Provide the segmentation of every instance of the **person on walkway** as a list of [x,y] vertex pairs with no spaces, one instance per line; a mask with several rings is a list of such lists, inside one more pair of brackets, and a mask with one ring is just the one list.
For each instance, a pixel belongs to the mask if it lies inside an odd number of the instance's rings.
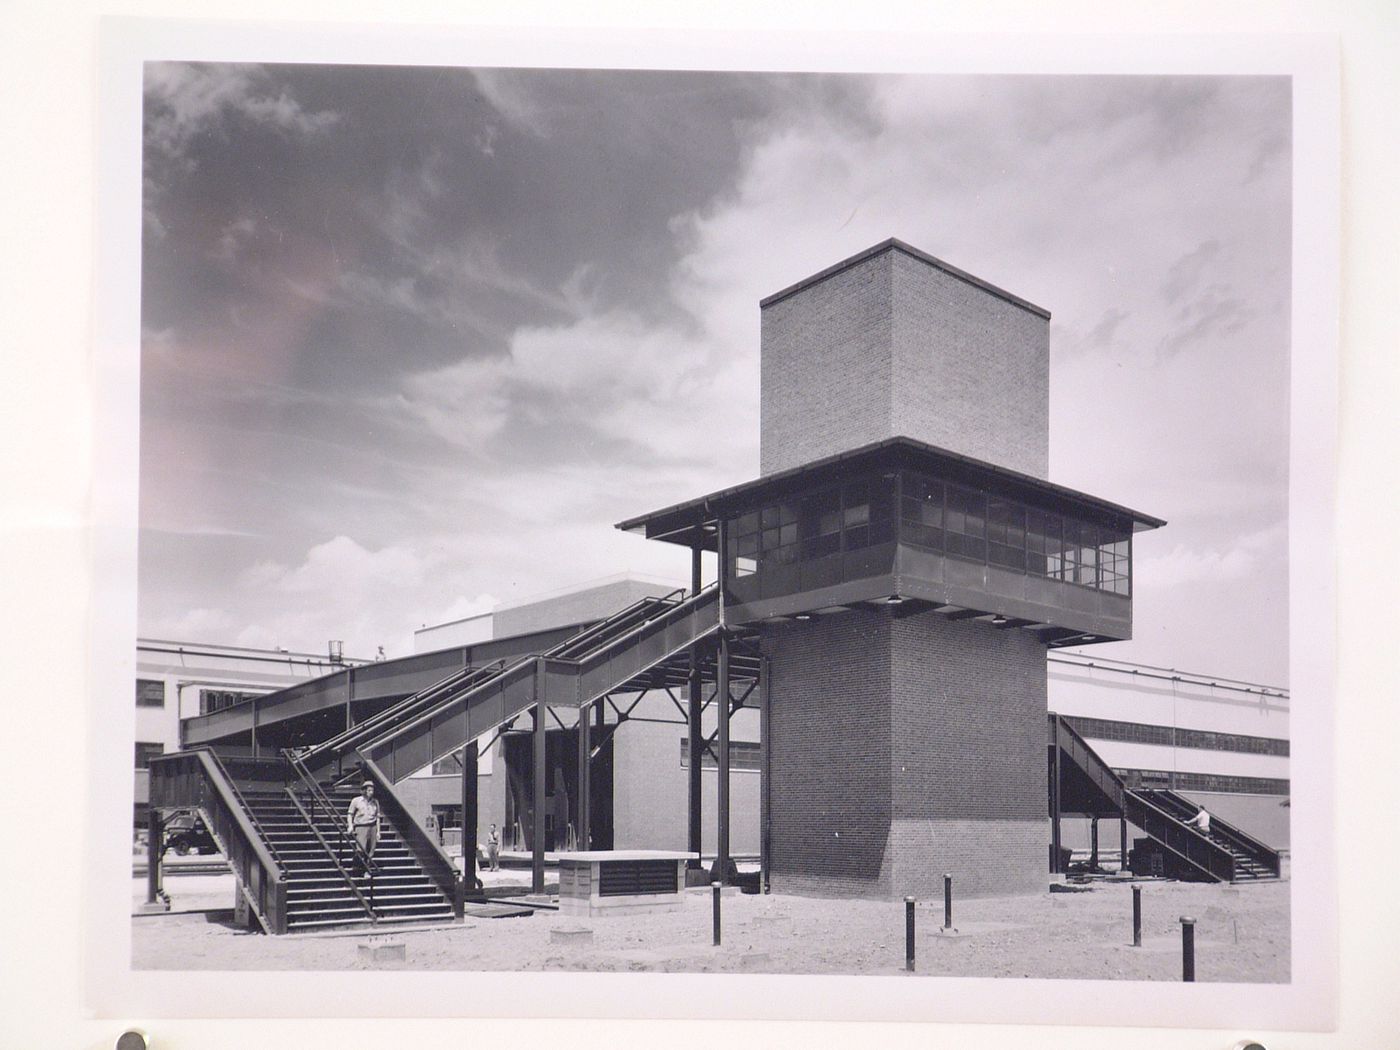
[[1203,834],[1208,836],[1210,832],[1210,815],[1204,807],[1200,807],[1198,813],[1193,817],[1189,823]]
[[356,874],[364,873],[366,863],[373,871],[373,855],[378,844],[381,814],[379,802],[374,798],[374,783],[366,779],[362,785],[360,794],[351,801],[348,812],[348,829],[359,847],[355,861]]
[[489,870],[494,871],[499,871],[500,837],[496,826],[493,822],[490,827],[488,838],[488,852]]

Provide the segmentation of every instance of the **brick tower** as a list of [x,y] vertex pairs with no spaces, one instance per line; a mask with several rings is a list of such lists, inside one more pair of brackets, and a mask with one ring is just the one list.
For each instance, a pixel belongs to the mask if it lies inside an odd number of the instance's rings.
[[1049,866],[1046,649],[1131,637],[1131,535],[1164,521],[1048,481],[1048,312],[898,241],[891,239],[762,300],[761,478],[620,524],[666,542],[719,553],[724,610],[721,649],[740,637],[764,656],[764,868],[775,891],[881,898],[935,894],[951,872],[960,896],[1042,891]]

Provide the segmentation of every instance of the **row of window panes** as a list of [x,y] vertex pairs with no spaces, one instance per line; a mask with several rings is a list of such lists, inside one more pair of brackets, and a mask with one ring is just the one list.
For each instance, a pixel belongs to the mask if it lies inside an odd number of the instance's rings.
[[231,707],[252,699],[263,694],[230,690],[200,689],[199,693],[200,701],[200,713],[205,714]]
[[1129,590],[1128,534],[911,473],[904,476],[900,534],[905,542],[1019,571],[1127,595]]
[[1086,738],[1187,748],[1280,756],[1288,756],[1290,752],[1289,740],[1216,732],[1094,718],[1070,717],[1066,720],[1078,732]]
[[1171,790],[1274,795],[1288,795],[1290,791],[1290,780],[1174,771],[1114,768],[1114,771],[1130,789],[1167,789]]
[[136,679],[135,700],[137,707],[163,707],[165,702],[165,686],[163,680]]
[[[760,770],[761,754],[761,744],[754,742],[730,741],[729,750],[731,771],[756,771]],[[716,758],[706,749],[701,752],[701,769],[717,769]],[[688,741],[682,737],[680,746],[681,768],[688,768],[689,760],[689,752]]]
[[893,540],[893,479],[862,480],[824,489],[794,500],[781,502],[741,516],[732,522],[732,573],[738,577],[750,575],[763,566],[788,565],[846,551],[858,550]]

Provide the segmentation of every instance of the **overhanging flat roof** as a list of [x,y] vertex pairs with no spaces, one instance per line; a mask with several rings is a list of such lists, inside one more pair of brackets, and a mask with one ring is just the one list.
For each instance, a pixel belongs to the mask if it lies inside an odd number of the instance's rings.
[[815,486],[866,473],[879,468],[924,470],[951,481],[992,488],[1007,495],[1018,495],[1065,512],[1077,512],[1112,521],[1135,532],[1159,528],[1167,523],[1163,519],[1060,485],[903,436],[889,438],[737,485],[691,500],[617,523],[618,529],[690,547],[715,551],[718,541],[713,529],[706,529],[721,518],[746,511],[761,502],[806,491]]

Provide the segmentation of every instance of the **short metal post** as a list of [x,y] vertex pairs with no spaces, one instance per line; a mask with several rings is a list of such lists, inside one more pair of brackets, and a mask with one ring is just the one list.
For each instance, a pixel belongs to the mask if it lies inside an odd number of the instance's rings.
[[906,970],[912,973],[915,969],[915,898],[911,896],[905,896]]
[[722,885],[719,881],[715,881],[711,883],[712,893],[712,910],[713,942],[714,946],[721,946],[721,895]]
[[953,930],[952,909],[952,874],[944,873],[944,930]]
[[1185,982],[1195,982],[1195,972],[1194,929],[1196,920],[1192,917],[1182,916],[1180,920],[1182,928],[1183,975],[1181,979]]
[[1141,947],[1141,887],[1134,885],[1132,889],[1132,907],[1133,947]]

